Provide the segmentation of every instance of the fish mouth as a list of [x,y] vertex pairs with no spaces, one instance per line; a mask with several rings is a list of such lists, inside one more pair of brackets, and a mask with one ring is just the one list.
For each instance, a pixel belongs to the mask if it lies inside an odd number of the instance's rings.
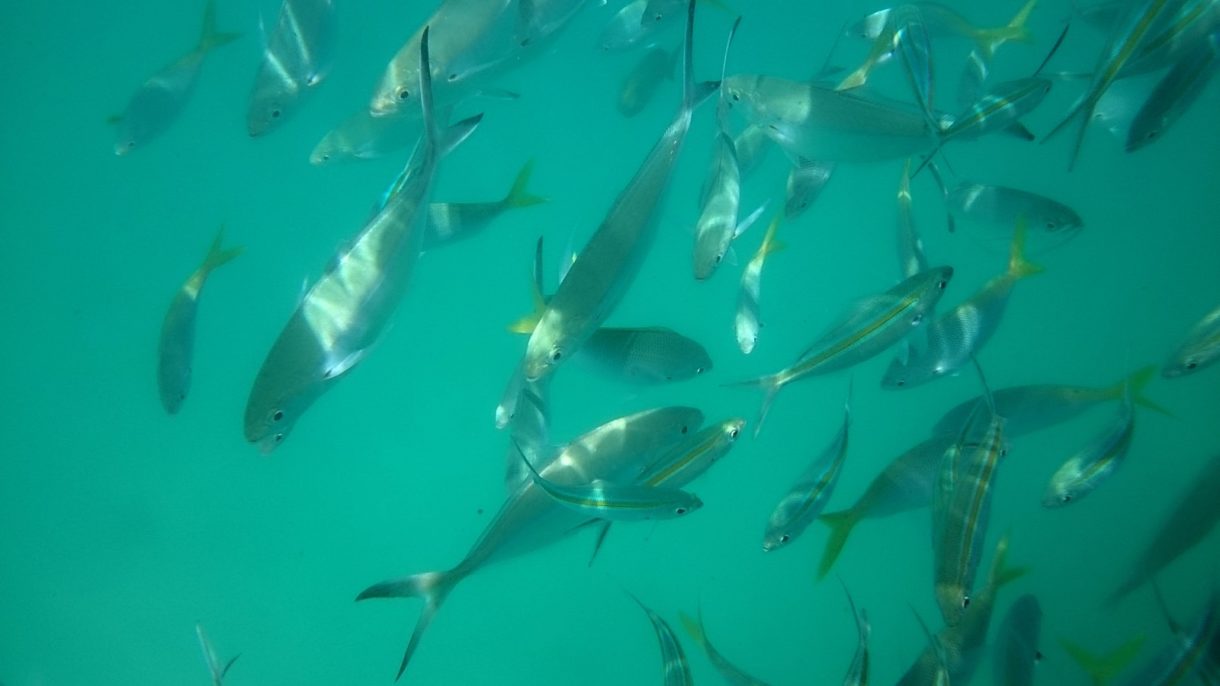
[[378,118],[391,116],[397,113],[398,109],[398,104],[395,99],[385,96],[378,96],[369,104],[369,112],[370,116]]

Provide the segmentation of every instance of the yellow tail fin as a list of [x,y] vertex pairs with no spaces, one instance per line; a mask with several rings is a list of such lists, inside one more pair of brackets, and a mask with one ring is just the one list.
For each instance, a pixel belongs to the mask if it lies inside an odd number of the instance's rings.
[[525,163],[519,171],[510,190],[503,201],[505,205],[511,208],[519,208],[531,206],[547,202],[546,198],[532,194],[526,189],[533,170],[533,159]]
[[1143,392],[1152,379],[1157,377],[1158,368],[1156,365],[1147,365],[1129,374],[1127,378],[1115,384],[1107,390],[1107,395],[1117,399],[1129,390],[1134,403],[1164,415],[1172,417],[1173,413],[1153,400],[1147,397]]
[[817,576],[819,580],[825,577],[837,560],[855,526],[860,520],[853,509],[823,514],[818,520],[830,527],[830,533],[818,570]]
[[232,260],[244,252],[244,246],[238,246],[227,249],[223,247],[223,240],[225,227],[223,224],[218,231],[210,248],[200,268],[201,272],[208,273]]
[[976,41],[981,52],[988,58],[992,57],[996,49],[1005,43],[1010,41],[1024,43],[1033,43],[1033,37],[1026,25],[1029,17],[1037,3],[1037,0],[1028,0],[1018,11],[1006,26],[997,28],[980,30],[976,36]]
[[1027,225],[1025,219],[1022,217],[1018,219],[1010,254],[1008,270],[1009,275],[1015,280],[1038,274],[1045,271],[1043,267],[1027,260],[1024,255],[1027,233]]
[[208,0],[204,11],[203,24],[197,50],[201,52],[207,52],[214,48],[222,46],[234,41],[241,37],[241,33],[229,32],[221,32],[217,30],[215,18],[215,0]]
[[1061,644],[1077,664],[1089,674],[1095,686],[1102,686],[1123,670],[1137,655],[1144,641],[1144,637],[1140,636],[1102,655],[1097,655],[1077,644],[1065,639],[1060,640]]

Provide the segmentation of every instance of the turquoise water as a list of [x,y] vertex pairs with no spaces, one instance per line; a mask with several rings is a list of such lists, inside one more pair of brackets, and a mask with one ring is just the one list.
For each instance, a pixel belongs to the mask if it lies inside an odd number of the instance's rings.
[[[127,157],[115,157],[107,122],[145,78],[189,48],[198,33],[198,3],[19,3],[7,8],[0,71],[6,94],[0,213],[8,259],[1,275],[5,380],[0,496],[0,682],[8,685],[209,683],[192,627],[201,621],[223,659],[241,653],[226,684],[390,684],[419,601],[352,601],[371,582],[456,564],[500,505],[506,437],[491,422],[496,403],[525,342],[503,328],[530,308],[529,264],[537,235],[546,235],[552,265],[570,236],[585,241],[673,114],[679,87],[667,82],[641,116],[625,120],[615,109],[618,85],[638,56],[597,52],[596,38],[616,5],[585,8],[544,55],[497,80],[521,98],[477,103],[486,119],[472,138],[442,164],[435,199],[482,200],[500,196],[523,161],[535,160],[533,188],[550,202],[506,215],[479,238],[423,256],[406,297],[373,354],[306,413],[282,448],[264,457],[242,439],[241,417],[252,379],[302,289],[361,226],[370,206],[408,154],[320,169],[306,160],[319,136],[364,102],[390,54],[428,17],[432,3],[342,3],[338,9],[338,59],[326,81],[282,129],[255,141],[245,135],[245,102],[259,55],[256,7],[220,1],[219,26],[246,36],[209,56],[187,108],[166,134]],[[940,413],[979,390],[972,373],[901,392],[879,390],[889,352],[849,372],[805,380],[783,391],[759,439],[742,439],[728,458],[693,487],[706,506],[680,521],[617,524],[591,568],[592,530],[472,576],[447,601],[403,678],[416,684],[656,684],[661,664],[651,625],[622,589],[635,593],[681,632],[678,615],[702,604],[712,641],[734,662],[772,684],[838,683],[855,649],[855,624],[836,580],[814,581],[827,531],[817,523],[785,550],[762,554],[762,524],[795,475],[834,435],[849,376],[855,381],[852,445],[830,509],[846,508],[889,460],[925,437]],[[993,386],[1040,382],[1108,386],[1141,364],[1160,363],[1217,299],[1220,209],[1215,121],[1220,95],[1212,86],[1162,141],[1133,155],[1095,126],[1075,171],[1067,173],[1067,135],[1044,146],[999,136],[947,148],[956,176],[1033,189],[1071,203],[1087,223],[1075,241],[1034,256],[1047,273],[1018,284],[999,332],[979,357]],[[739,270],[762,237],[757,228],[741,238],[739,259],[705,284],[690,279],[691,227],[715,128],[710,105],[697,112],[644,269],[610,323],[670,326],[704,343],[715,370],[687,383],[639,389],[570,366],[557,377],[552,396],[556,440],[648,406],[695,404],[711,420],[757,416],[758,393],[721,384],[783,368],[854,298],[887,289],[897,280],[894,198],[901,162],[841,167],[814,208],[779,229],[788,249],[769,258],[763,278],[763,333],[753,355],[742,357],[731,333]],[[1045,611],[1039,684],[1089,683],[1058,644],[1063,636],[1100,651],[1145,634],[1144,658],[1172,638],[1147,586],[1112,608],[1104,600],[1190,479],[1220,447],[1220,370],[1213,368],[1147,389],[1173,416],[1140,411],[1128,463],[1093,496],[1064,510],[1044,510],[1039,501],[1050,473],[1109,419],[1109,410],[1013,442],[997,484],[986,550],[1008,532],[1011,562],[1031,571],[1000,592],[994,623],[1020,593],[1035,593]],[[922,510],[860,525],[835,568],[871,619],[874,682],[894,682],[926,644],[909,606],[937,627],[928,513]],[[876,8],[875,4],[746,3],[731,69],[803,78],[819,68],[839,26]],[[157,339],[166,306],[222,224],[246,254],[214,274],[201,300],[192,392],[179,416],[166,417],[155,389]],[[957,270],[943,302],[958,303],[1004,267],[1004,248],[945,231],[939,196],[926,173],[914,181],[916,220],[931,260]],[[1169,605],[1183,622],[1199,613],[1220,563],[1215,532],[1161,575]],[[1006,46],[996,59],[997,78],[1026,75],[1050,47],[1070,4],[1045,0],[1030,19],[1035,44]],[[731,14],[700,9],[695,62],[700,78],[715,78]],[[785,162],[776,152],[746,181],[745,204],[782,203]],[[1065,69],[1089,69],[1103,39],[1076,26],[1056,61]],[[1055,123],[1083,86],[1064,82],[1026,123],[1040,135]],[[1002,24],[1015,9],[1005,2],[965,8],[980,25]],[[719,676],[683,633],[695,682],[716,684]],[[940,43],[950,91],[966,42]],[[877,71],[878,89],[900,98],[907,92],[897,67]],[[866,46],[844,43],[839,60],[854,65]],[[973,683],[991,683],[986,662]]]

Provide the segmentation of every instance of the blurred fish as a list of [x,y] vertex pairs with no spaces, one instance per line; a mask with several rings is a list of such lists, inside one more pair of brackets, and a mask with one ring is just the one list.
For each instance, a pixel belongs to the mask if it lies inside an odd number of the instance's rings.
[[707,635],[701,605],[697,609],[697,619],[692,617],[681,611],[679,615],[682,624],[686,631],[705,653],[712,664],[728,684],[735,686],[767,686],[767,684],[737,667],[724,656],[711,642]]
[[765,157],[770,145],[770,140],[763,127],[756,124],[749,124],[740,131],[734,139],[734,148],[736,152],[740,174],[744,176],[757,167]]
[[897,230],[897,241],[899,261],[902,278],[909,278],[927,269],[927,260],[924,253],[922,241],[915,227],[910,186],[911,161],[909,157],[905,162],[897,194],[898,211]]
[[704,347],[692,339],[665,327],[602,327],[592,335],[581,350],[581,356],[593,362],[604,373],[634,384],[647,385],[687,380],[712,369],[713,363]]
[[928,28],[924,20],[923,11],[917,6],[905,4],[901,19],[897,21],[892,40],[892,49],[900,56],[904,71],[916,102],[931,126],[936,129],[940,124],[933,110],[934,92],[934,67]]
[[829,181],[837,165],[832,162],[819,162],[799,158],[790,169],[786,185],[785,218],[789,220],[795,219],[812,205]]
[[[267,454],[280,444],[310,405],[366,356],[391,317],[407,287],[422,246],[433,179],[440,159],[454,143],[464,140],[479,121],[479,116],[457,123],[442,136],[433,117],[429,71],[420,70],[425,137],[402,172],[403,183],[382,208],[336,256],[332,264],[305,295],[273,345],[256,376],[245,410],[245,438]],[[428,65],[428,30],[419,44],[422,64]]]
[[768,552],[786,545],[802,533],[820,514],[832,495],[843,467],[848,448],[848,437],[850,421],[850,386],[848,398],[845,402],[843,422],[837,434],[821,453],[801,474],[770,515],[763,538],[763,551]]
[[123,113],[110,119],[118,128],[114,150],[117,155],[125,155],[138,147],[142,147],[169,128],[183,109],[193,90],[204,58],[211,50],[236,40],[241,34],[220,32],[215,25],[215,0],[207,0],[199,42],[192,50],[152,76],[132,95]]
[[907,279],[885,292],[859,300],[847,310],[845,314],[801,354],[795,363],[777,373],[730,385],[760,387],[765,393],[756,430],[756,436],[778,392],[788,384],[808,376],[846,369],[874,357],[902,339],[923,322],[939,300],[953,274],[952,267],[934,267]]
[[732,418],[709,426],[673,445],[642,470],[636,481],[655,487],[664,486],[682,487],[699,477],[728,453],[736,442],[745,423],[744,419]]
[[1043,657],[1038,647],[1042,616],[1042,611],[1036,596],[1025,594],[1018,598],[1009,609],[1000,626],[997,640],[993,649],[994,681],[995,686],[1033,686],[1035,679],[1034,669]]
[[755,347],[762,324],[759,317],[760,290],[762,269],[767,256],[782,249],[785,245],[776,239],[775,235],[782,217],[776,214],[769,226],[757,251],[744,268],[741,277],[735,321],[735,331],[739,349],[745,354],[750,354]]
[[945,452],[955,444],[956,436],[943,435],[926,440],[903,453],[893,460],[875,476],[863,494],[847,509],[822,514],[818,519],[831,529],[818,571],[818,579],[823,578],[833,566],[855,526],[864,520],[888,517],[903,512],[928,506],[931,501],[933,488]]
[[[685,0],[631,0],[618,11],[603,30],[598,43],[602,50],[614,52],[628,50],[638,46],[652,44],[659,40],[667,29],[676,29],[680,24],[687,4]],[[703,0],[712,4],[724,7],[720,0]]]
[[[919,683],[925,683],[929,686],[950,686],[951,682],[950,662],[949,651],[952,646],[947,645],[940,636],[933,634],[921,615],[912,608],[918,623],[925,636],[928,646],[922,655],[928,655],[932,656],[925,662],[922,660],[915,665],[921,668],[921,678],[903,679],[899,682],[899,686],[907,686],[908,682]],[[909,672],[906,676],[910,677],[913,673]]]
[[870,658],[868,645],[871,629],[866,613],[862,609],[858,610],[845,582],[843,588],[856,623],[858,637],[856,650],[844,681],[844,686],[868,686],[870,675]]
[[666,621],[659,615],[646,606],[632,594],[628,593],[647,615],[656,633],[660,647],[662,658],[663,686],[693,686],[693,680],[681,645],[675,633]]
[[187,396],[191,383],[196,314],[199,296],[211,272],[243,253],[243,247],[223,248],[223,227],[222,225],[202,263],[190,276],[175,295],[165,316],[160,336],[158,363],[158,383],[162,405],[169,414],[176,414]]
[[1220,519],[1220,499],[1216,495],[1220,490],[1220,454],[1207,461],[1193,477],[1184,493],[1173,499],[1174,506],[1162,520],[1155,534],[1137,556],[1131,570],[1126,579],[1110,597],[1111,602],[1117,601],[1155,576],[1163,569],[1208,536]]
[[533,169],[533,161],[528,161],[520,168],[509,190],[502,199],[486,202],[446,203],[434,202],[429,205],[427,230],[423,243],[423,250],[464,240],[478,233],[493,221],[508,211],[532,206],[546,202],[545,198],[535,195],[528,190],[528,185]]
[[1105,654],[1098,655],[1073,642],[1061,639],[1061,643],[1069,655],[1090,675],[1095,686],[1103,686],[1113,680],[1115,676],[1123,671],[1138,655],[1145,641],[1145,637],[1141,636],[1127,642]]
[[419,137],[418,122],[405,116],[383,117],[374,117],[364,109],[350,116],[324,136],[316,145],[311,153],[310,162],[317,166],[355,159],[370,159],[377,158],[406,147]]
[[674,66],[681,54],[681,50],[677,48],[671,51],[658,47],[653,47],[648,50],[628,73],[620,86],[618,101],[618,111],[626,117],[632,117],[640,113],[648,104],[662,82],[673,78]]
[[[424,605],[404,654],[398,673],[400,677],[447,596],[462,580],[486,565],[542,548],[597,520],[577,513],[559,504],[531,480],[527,479],[517,484],[461,562],[449,570],[419,573],[376,584],[359,593],[357,600],[376,598],[421,598]],[[587,483],[596,478],[612,481],[629,478],[662,451],[697,429],[703,421],[702,413],[694,408],[671,407],[649,410],[613,420],[573,440],[538,471],[549,482],[562,485]]]
[[1047,507],[1058,507],[1077,501],[1090,493],[1111,476],[1124,460],[1132,441],[1135,424],[1134,419],[1134,409],[1129,394],[1125,394],[1117,417],[1109,427],[1087,445],[1063,463],[1051,478],[1043,498],[1043,505]]
[[250,136],[260,136],[270,131],[287,119],[297,107],[307,90],[319,85],[325,77],[331,61],[331,45],[333,41],[333,0],[283,0],[276,25],[269,37],[265,37],[266,43],[250,97],[247,114],[247,125]]
[[1159,139],[1163,134],[1197,99],[1216,71],[1217,55],[1220,50],[1220,31],[1210,35],[1193,50],[1181,57],[1157,85],[1133,119],[1126,142],[1126,152],[1132,152],[1146,146]]
[[551,373],[580,348],[614,310],[637,274],[655,236],[656,210],[666,189],[692,118],[692,109],[698,97],[691,65],[694,0],[690,0],[684,46],[682,107],[629,183],[621,192],[603,221],[580,253],[541,314],[531,335],[521,364],[525,377],[533,381]]
[[1060,202],[1028,191],[1008,187],[971,183],[961,183],[949,192],[946,201],[950,213],[956,220],[971,223],[984,223],[1010,232],[1016,225],[1023,216],[1030,230],[1061,236],[1065,240],[1073,236],[1083,225],[1083,220],[1074,210]]
[[214,686],[223,686],[223,680],[229,670],[240,656],[236,655],[222,666],[213,647],[204,630],[201,623],[197,623],[195,627],[198,640]]
[[1025,229],[1023,220],[1019,220],[1006,272],[988,281],[982,289],[952,309],[942,314],[927,326],[926,347],[912,349],[908,356],[895,358],[884,375],[881,386],[888,389],[909,388],[955,373],[969,362],[989,341],[1003,317],[1012,289],[1019,280],[1041,272],[1042,268],[1027,261],[1024,256]]
[[1172,686],[1196,682],[1191,678],[1207,665],[1207,653],[1220,628],[1217,618],[1219,606],[1215,589],[1207,600],[1199,617],[1188,630],[1169,619],[1174,635],[1173,640],[1122,682],[1124,686]]
[[[1220,5],[1212,0],[1187,0],[1171,19],[1160,24],[1149,38],[1140,45],[1135,54],[1121,69],[1120,78],[1127,78],[1157,71],[1169,67],[1180,60],[1210,34],[1220,27]],[[1123,12],[1129,5],[1115,7],[1108,19],[1107,29],[1112,32],[1123,17]]]
[[1172,355],[1162,368],[1162,376],[1166,378],[1174,378],[1189,374],[1213,363],[1220,358],[1220,306],[1203,317],[1188,334],[1186,339]]
[[552,36],[561,29],[587,4],[586,0],[517,0],[518,26],[516,40],[521,47],[536,47],[542,40]]

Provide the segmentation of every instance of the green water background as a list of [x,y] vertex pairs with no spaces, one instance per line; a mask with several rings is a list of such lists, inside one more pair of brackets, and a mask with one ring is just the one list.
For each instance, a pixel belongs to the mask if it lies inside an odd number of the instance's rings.
[[[0,213],[6,257],[0,280],[4,381],[0,470],[0,681],[9,686],[208,683],[192,627],[201,620],[223,658],[241,652],[228,684],[389,684],[418,609],[418,601],[352,602],[372,582],[456,563],[501,503],[505,435],[492,426],[493,407],[525,343],[503,327],[528,309],[529,262],[535,237],[546,234],[552,263],[571,234],[584,241],[673,114],[678,85],[666,84],[642,116],[626,120],[614,109],[617,87],[637,56],[601,54],[593,44],[615,4],[585,9],[545,55],[499,80],[522,98],[476,104],[487,115],[477,134],[442,165],[437,200],[498,198],[522,162],[536,160],[534,187],[549,203],[506,216],[478,240],[427,254],[376,353],[306,414],[282,448],[266,458],[243,441],[240,422],[251,380],[302,288],[354,232],[408,153],[364,163],[315,169],[306,157],[320,135],[365,101],[386,60],[429,13],[432,3],[340,3],[338,60],[328,79],[283,129],[259,141],[247,138],[242,118],[259,51],[256,7],[221,1],[219,24],[247,35],[209,57],[187,110],[167,134],[125,159],[113,156],[107,118],[145,78],[191,46],[198,28],[199,3],[9,3],[0,42],[0,82],[4,87]],[[702,602],[713,642],[740,666],[775,684],[838,683],[855,647],[855,626],[837,581],[813,581],[827,532],[816,524],[788,549],[764,555],[760,546],[764,519],[793,478],[835,431],[848,373],[803,382],[783,391],[761,438],[741,441],[730,457],[696,485],[705,509],[682,521],[618,525],[590,569],[591,532],[474,575],[451,596],[405,677],[416,684],[627,684],[659,681],[659,655],[648,621],[621,589],[638,595],[672,623]],[[1216,305],[1220,248],[1216,120],[1220,95],[1213,86],[1162,142],[1131,156],[1099,128],[1092,129],[1076,172],[1066,172],[1067,137],[1042,146],[999,137],[949,148],[959,176],[1046,192],[1073,205],[1087,222],[1077,240],[1035,257],[1048,271],[1018,285],[1001,329],[981,357],[994,386],[1041,382],[1111,385],[1136,365],[1161,362],[1193,322]],[[758,394],[720,384],[781,368],[855,297],[886,289],[897,279],[894,195],[901,163],[843,167],[812,210],[779,230],[789,249],[770,258],[763,278],[764,335],[752,357],[740,356],[731,333],[738,273],[762,235],[757,229],[741,239],[739,259],[706,284],[690,279],[690,230],[711,147],[712,107],[698,111],[659,223],[660,238],[612,323],[670,326],[705,343],[715,371],[685,384],[640,390],[570,367],[554,387],[555,437],[569,437],[623,413],[664,404],[695,404],[712,420],[757,414]],[[1100,650],[1144,633],[1151,651],[1170,637],[1146,587],[1113,609],[1103,602],[1197,468],[1220,448],[1220,369],[1149,387],[1173,418],[1141,412],[1128,463],[1102,490],[1066,510],[1041,507],[1043,485],[1059,461],[1110,419],[1110,408],[1069,426],[1015,441],[997,485],[988,546],[1009,531],[1012,561],[1032,571],[1001,594],[994,622],[1019,593],[1034,592],[1045,610],[1039,684],[1087,683],[1056,642],[1063,635]],[[928,514],[920,511],[860,526],[835,569],[873,620],[874,681],[892,683],[926,644],[907,604],[935,625]],[[888,353],[856,369],[852,446],[832,508],[845,507],[890,459],[923,438],[943,410],[978,391],[970,374],[899,393],[877,388]],[[878,7],[864,2],[747,4],[732,69],[802,78],[817,70],[840,25]],[[202,297],[192,393],[179,417],[164,416],[155,388],[156,344],[164,309],[223,221],[247,254],[215,274]],[[915,181],[916,218],[931,261],[956,267],[946,303],[965,298],[1004,266],[1004,251],[946,231],[935,189],[926,174]],[[1163,575],[1169,604],[1186,620],[1200,608],[1220,562],[1215,534]],[[1022,76],[1041,60],[1069,7],[1046,0],[1031,19],[1036,45],[1004,47],[995,65],[999,78]],[[696,30],[699,77],[715,78],[731,14],[703,7]],[[747,181],[747,204],[782,201],[784,161],[776,153]],[[1089,69],[1102,40],[1076,26],[1058,61],[1066,69]],[[1082,87],[1068,82],[1028,122],[1034,132],[1047,132]],[[968,9],[980,25],[1002,24],[1016,8],[1006,1]],[[690,641],[684,641],[697,683],[720,679]],[[879,88],[904,97],[902,76],[892,65],[877,74]],[[845,45],[846,63],[864,56],[864,45]],[[986,663],[974,683],[990,683]]]

